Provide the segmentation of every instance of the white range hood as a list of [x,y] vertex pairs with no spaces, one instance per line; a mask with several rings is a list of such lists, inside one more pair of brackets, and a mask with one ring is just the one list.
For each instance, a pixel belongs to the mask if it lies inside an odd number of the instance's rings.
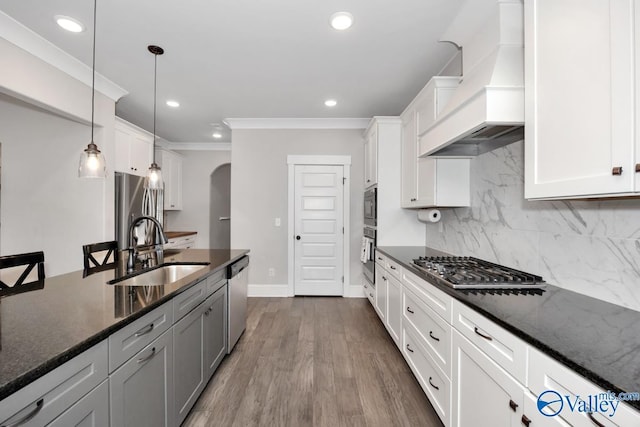
[[524,138],[524,86],[523,5],[521,0],[468,0],[440,40],[451,42],[462,48],[463,73],[460,84],[431,127],[420,137],[419,148],[420,156],[445,157],[469,157],[478,155]]

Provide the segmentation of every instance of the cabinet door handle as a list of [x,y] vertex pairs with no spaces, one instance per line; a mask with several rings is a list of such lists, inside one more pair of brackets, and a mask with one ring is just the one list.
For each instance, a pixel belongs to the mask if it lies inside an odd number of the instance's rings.
[[367,182],[371,182],[370,179],[367,179]]
[[494,340],[493,339],[492,337],[484,334],[480,332],[479,331],[478,327],[474,327],[474,330],[476,334],[490,341]]
[[137,359],[137,363],[141,364],[146,362],[155,356],[156,349],[157,348],[153,347],[151,352],[149,355],[139,359]]
[[174,203],[173,205],[172,203],[171,207],[175,207]]
[[139,337],[149,333],[154,329],[154,324],[152,323],[135,333],[135,337]]
[[408,312],[412,314],[414,314],[414,311],[411,310],[409,306],[408,305],[406,309],[407,311]]
[[368,285],[364,285],[364,289],[368,289]]
[[436,341],[439,342],[440,340],[439,338],[435,337],[432,333],[432,331],[430,331],[429,334],[430,338],[431,338]]
[[369,293],[369,295],[372,299],[374,297],[372,293]]
[[612,170],[612,175],[622,175],[623,170],[624,169],[620,166],[616,167],[613,167]]
[[397,269],[395,267],[391,265],[390,268],[390,269],[395,270]]
[[587,412],[587,414],[589,418],[592,422],[592,423],[598,427],[605,427],[605,426],[594,418],[592,413],[591,412]]
[[526,426],[527,427],[529,427],[531,423],[531,420],[523,414],[521,420],[522,424]]
[[10,424],[3,425],[2,427],[16,427],[23,424],[27,422],[33,418],[39,413],[43,406],[44,401],[43,397],[36,402],[36,407],[22,418]]
[[410,201],[412,202],[417,201],[417,198],[411,198]]
[[439,390],[440,388],[438,386],[434,385],[432,381],[432,377],[429,377],[428,382],[429,380],[429,383],[434,389]]
[[516,410],[519,405],[517,404],[512,400],[510,400],[509,402],[509,406],[515,413],[516,411]]
[[377,257],[378,260],[383,261],[383,259],[381,257]]
[[385,276],[381,276],[381,278],[385,281],[387,281],[387,278]]
[[210,307],[205,311],[204,315],[205,313],[205,316],[208,316],[212,310],[212,307]]
[[635,171],[636,173],[640,173],[640,163],[637,163],[635,166]]
[[406,348],[409,352],[413,353],[415,351],[411,349],[409,344],[406,344]]

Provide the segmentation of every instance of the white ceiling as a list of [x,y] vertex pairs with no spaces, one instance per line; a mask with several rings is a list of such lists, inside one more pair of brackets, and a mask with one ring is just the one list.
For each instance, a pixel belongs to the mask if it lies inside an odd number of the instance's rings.
[[[172,142],[213,142],[213,123],[221,123],[224,118],[301,118],[364,117],[399,114],[430,78],[439,72],[456,51],[452,44],[437,42],[463,0],[315,0],[190,0],[172,1],[150,0],[99,0],[98,6],[96,70],[130,92],[117,103],[117,115],[147,130],[152,130],[153,90],[153,55],[147,51],[147,44],[157,44],[166,50],[158,59],[158,135]],[[75,57],[90,65],[93,0],[0,0],[0,9]],[[355,16],[354,26],[339,33],[328,25],[329,15],[344,9]],[[70,15],[85,24],[88,30],[78,35],[64,31],[54,21],[54,15]],[[175,99],[182,104],[177,110],[165,105],[166,99]],[[331,109],[323,105],[327,98],[335,98],[339,104]],[[229,141],[230,133],[225,127],[223,141]]]

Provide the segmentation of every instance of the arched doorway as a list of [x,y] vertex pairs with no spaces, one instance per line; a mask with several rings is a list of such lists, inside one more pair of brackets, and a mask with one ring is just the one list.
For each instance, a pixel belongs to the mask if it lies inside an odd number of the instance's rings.
[[215,249],[230,249],[230,195],[231,163],[226,163],[215,169],[211,175],[210,194],[210,248]]

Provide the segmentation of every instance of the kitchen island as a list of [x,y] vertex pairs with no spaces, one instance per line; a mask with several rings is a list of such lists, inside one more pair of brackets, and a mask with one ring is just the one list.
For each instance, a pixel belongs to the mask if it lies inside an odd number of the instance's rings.
[[247,254],[248,250],[190,250],[165,254],[164,263],[208,263],[197,271],[168,285],[150,286],[121,286],[106,283],[122,277],[122,272],[117,269],[103,271],[83,277],[83,270],[45,279],[40,289],[0,298],[0,403],[4,399],[62,365],[66,362],[103,342],[117,332],[188,290],[208,276],[219,275],[226,278],[225,268]]

